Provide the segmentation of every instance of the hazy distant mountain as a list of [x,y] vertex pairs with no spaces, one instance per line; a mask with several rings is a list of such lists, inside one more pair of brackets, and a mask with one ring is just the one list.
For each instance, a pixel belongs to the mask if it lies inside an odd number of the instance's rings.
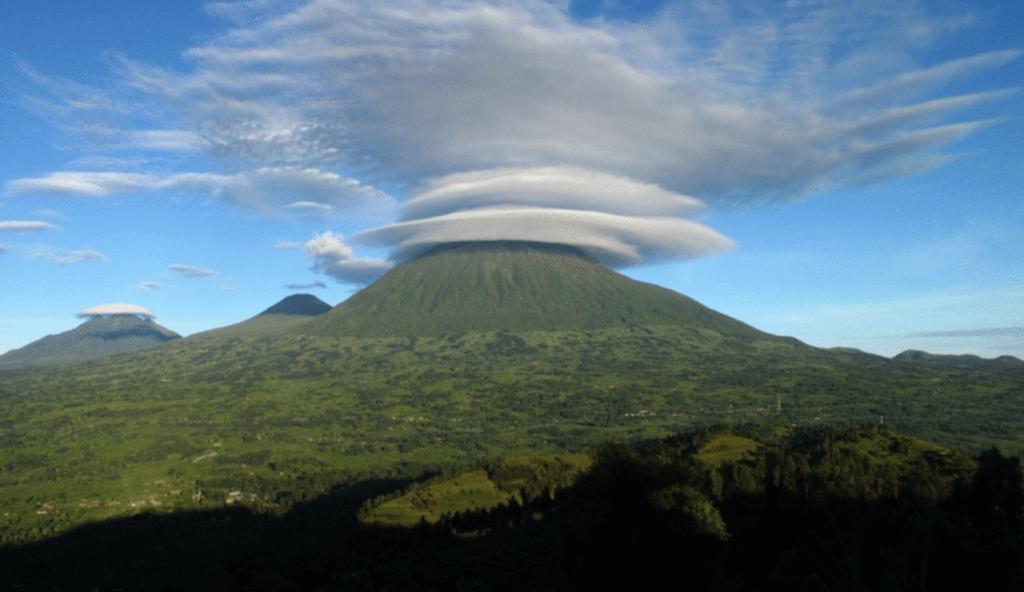
[[516,242],[475,242],[446,245],[399,265],[321,317],[298,329],[305,334],[329,336],[426,336],[501,330],[526,331],[586,331],[617,327],[663,325],[698,327],[713,330],[721,334],[763,338],[773,337],[708,308],[687,297],[659,286],[638,282],[616,272],[571,247],[540,243]]
[[974,355],[967,354],[955,355],[931,354],[923,351],[915,350],[907,350],[893,357],[894,361],[917,363],[938,367],[992,367],[1015,368],[1024,368],[1024,360],[1009,355],[1005,355],[992,359],[987,359]]
[[287,297],[277,303],[256,316],[279,315],[284,315],[307,316],[311,317],[321,315],[331,310],[331,306],[314,295],[308,294],[296,294]]
[[0,356],[0,370],[36,366],[42,366],[81,361],[147,349],[181,337],[180,335],[148,319],[141,319],[134,315],[114,315],[107,318],[96,316],[74,329],[60,334],[47,336],[23,347]]
[[271,335],[284,332],[314,317],[321,315],[331,310],[331,306],[315,296],[310,294],[296,294],[287,297],[255,316],[251,318],[236,324],[191,335],[189,339],[201,337],[244,336]]

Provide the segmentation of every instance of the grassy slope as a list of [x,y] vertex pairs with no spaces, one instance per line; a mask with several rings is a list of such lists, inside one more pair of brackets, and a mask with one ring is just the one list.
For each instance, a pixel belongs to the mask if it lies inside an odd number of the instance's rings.
[[386,275],[300,330],[306,334],[326,336],[425,336],[452,335],[474,331],[583,331],[617,327],[652,325],[672,325],[708,328],[725,334],[768,339],[764,333],[710,309],[676,292],[627,278],[567,247],[534,243],[497,243],[468,243],[442,248],[397,266]]

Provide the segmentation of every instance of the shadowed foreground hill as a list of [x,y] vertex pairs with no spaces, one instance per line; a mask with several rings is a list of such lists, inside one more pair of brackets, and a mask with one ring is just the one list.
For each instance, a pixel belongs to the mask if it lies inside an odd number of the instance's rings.
[[47,336],[23,347],[0,356],[0,370],[78,362],[114,355],[144,350],[181,337],[180,335],[150,320],[140,319],[134,315],[117,315],[107,318],[95,317],[72,330],[60,334]]
[[773,337],[710,309],[685,296],[658,286],[636,281],[615,272],[571,247],[530,242],[477,242],[444,246],[400,265],[317,320],[296,330],[308,335],[371,337],[396,336],[433,336],[492,331],[587,331],[619,327],[662,325],[711,329],[723,335],[762,338]]

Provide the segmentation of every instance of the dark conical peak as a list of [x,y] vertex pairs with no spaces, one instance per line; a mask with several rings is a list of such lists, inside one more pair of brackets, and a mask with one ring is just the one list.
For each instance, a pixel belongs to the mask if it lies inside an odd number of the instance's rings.
[[256,316],[275,315],[318,316],[323,314],[332,309],[332,307],[312,294],[296,294],[287,297],[277,303]]
[[443,246],[401,264],[323,316],[303,326],[303,332],[328,336],[428,336],[484,331],[584,331],[626,326],[657,325],[682,325],[706,328],[722,333],[766,337],[764,333],[710,309],[685,296],[659,286],[635,281],[614,271],[571,247],[547,243],[499,241],[454,243]]

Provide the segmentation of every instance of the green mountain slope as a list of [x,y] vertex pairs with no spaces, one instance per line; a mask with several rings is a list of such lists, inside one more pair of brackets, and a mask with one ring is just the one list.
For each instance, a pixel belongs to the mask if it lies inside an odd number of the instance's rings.
[[724,335],[764,338],[772,337],[670,290],[630,279],[568,247],[538,243],[514,242],[490,242],[486,243],[459,243],[435,250],[400,265],[317,320],[298,329],[304,334],[326,336],[434,336],[486,331],[587,331],[610,328],[662,325],[708,328]]
[[56,335],[51,335],[0,356],[0,370],[84,361],[107,356],[137,351],[153,347],[181,337],[176,332],[169,330],[150,320],[143,320],[133,315],[117,315],[109,318],[95,317],[72,330]]

